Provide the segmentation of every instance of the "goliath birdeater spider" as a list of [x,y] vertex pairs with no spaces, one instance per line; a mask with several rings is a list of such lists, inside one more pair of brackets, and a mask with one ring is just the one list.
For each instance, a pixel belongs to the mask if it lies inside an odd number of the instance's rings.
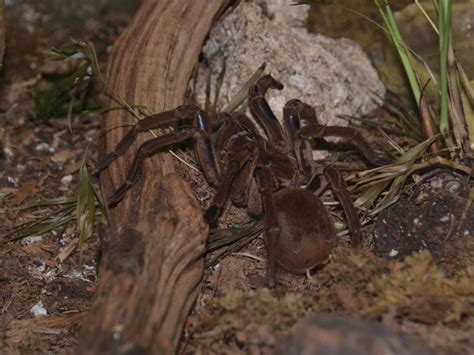
[[[269,75],[264,75],[249,89],[249,108],[256,121],[264,130],[265,136],[261,135],[253,122],[242,112],[227,114],[210,115],[195,106],[184,105],[171,110],[146,117],[138,122],[123,138],[113,151],[108,153],[97,165],[97,173],[106,168],[117,158],[127,152],[139,133],[181,121],[184,125],[179,125],[174,131],[150,140],[141,145],[128,172],[127,180],[113,195],[108,202],[110,208],[117,205],[129,190],[139,180],[144,159],[170,146],[190,139],[194,140],[197,159],[209,184],[216,186],[217,191],[210,206],[205,213],[206,222],[214,224],[222,214],[226,201],[230,198],[237,206],[246,206],[253,216],[264,215],[264,238],[267,250],[267,286],[275,287],[277,264],[294,273],[302,273],[325,261],[329,255],[334,231],[330,216],[316,192],[324,186],[321,177],[326,178],[344,209],[353,246],[358,246],[361,240],[361,226],[357,212],[351,200],[343,177],[333,164],[323,168],[317,167],[312,157],[312,150],[309,139],[330,136],[341,137],[351,141],[361,154],[373,165],[383,165],[386,160],[379,157],[371,148],[358,131],[352,128],[320,125],[317,121],[315,111],[311,106],[295,99],[291,100],[285,105],[283,113],[284,126],[277,121],[264,96],[269,88],[281,90],[284,86]],[[211,117],[217,117],[216,122],[211,122]],[[300,126],[303,119],[308,124]],[[214,126],[219,127],[212,133]]]

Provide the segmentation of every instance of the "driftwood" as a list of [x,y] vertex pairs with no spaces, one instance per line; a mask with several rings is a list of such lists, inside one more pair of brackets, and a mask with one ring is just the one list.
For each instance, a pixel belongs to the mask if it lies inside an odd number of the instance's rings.
[[4,1],[1,1],[0,4],[0,69],[2,66],[3,58],[5,50],[5,29],[4,10]]
[[[100,281],[96,297],[88,318],[84,323],[83,330],[76,352],[82,354],[111,353],[151,353],[162,354],[175,352],[186,317],[198,292],[203,270],[203,258],[208,231],[201,212],[188,183],[175,174],[172,159],[167,153],[146,160],[142,182],[131,190],[120,204],[109,212],[110,231],[104,236],[105,252],[99,271]],[[109,88],[129,104],[144,105],[158,112],[171,109],[182,103],[187,84],[206,36],[213,22],[226,6],[228,0],[145,0],[129,27],[118,40],[110,54],[106,75]],[[153,136],[147,133],[142,135],[130,150],[129,154],[113,163],[100,177],[101,190],[105,201],[125,180],[126,173],[138,146]],[[134,123],[134,117],[124,109],[108,113],[105,122],[105,142],[100,154],[112,149],[130,127],[124,125]],[[112,99],[108,99],[107,106],[117,105]]]

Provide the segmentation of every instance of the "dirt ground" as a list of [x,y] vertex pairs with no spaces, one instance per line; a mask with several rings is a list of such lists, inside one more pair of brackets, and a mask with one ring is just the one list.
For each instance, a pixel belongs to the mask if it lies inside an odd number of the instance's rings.
[[[53,118],[46,120],[35,117],[37,91],[62,77],[70,68],[63,63],[46,61],[41,54],[45,50],[63,45],[71,35],[94,41],[101,59],[105,58],[108,48],[130,20],[131,13],[115,10],[100,14],[88,12],[88,7],[100,12],[99,5],[85,1],[82,10],[88,14],[69,13],[53,1],[31,5],[26,2],[18,1],[6,8],[7,38],[7,53],[1,75],[0,102],[1,121],[0,188],[0,232],[2,236],[11,231],[14,226],[34,222],[47,215],[59,217],[58,212],[63,206],[56,205],[40,206],[26,210],[18,209],[36,202],[55,198],[76,197],[78,181],[78,172],[87,149],[89,163],[95,162],[97,141],[99,137],[101,115],[91,115],[82,118],[74,117],[71,133],[66,120]],[[77,341],[77,335],[95,292],[97,280],[96,270],[99,251],[99,244],[96,232],[84,246],[81,260],[79,250],[76,222],[68,222],[48,233],[34,233],[20,240],[0,244],[0,353],[67,353],[73,349]],[[98,92],[92,91],[91,95],[99,99]]]
[[[368,218],[364,230],[368,237],[361,249],[350,248],[344,226],[340,229],[331,260],[308,275],[293,275],[280,271],[278,275],[279,286],[272,290],[264,288],[266,250],[259,234],[241,251],[216,259],[219,249],[209,254],[201,291],[186,325],[179,351],[184,354],[205,353],[271,353],[291,348],[293,340],[313,331],[328,332],[352,332],[352,325],[359,330],[367,324],[381,331],[381,346],[388,346],[390,337],[402,333],[410,338],[399,338],[398,349],[425,349],[428,353],[451,354],[473,354],[474,344],[474,208],[467,203],[473,183],[464,175],[443,169],[421,172],[409,179],[399,202],[380,213],[375,221]],[[0,93],[1,146],[0,165],[0,236],[12,230],[13,226],[34,221],[48,214],[55,215],[61,206],[39,206],[29,209],[18,208],[42,200],[76,195],[78,172],[85,153],[92,171],[97,154],[96,143],[100,135],[101,114],[73,118],[71,134],[66,119],[34,120],[37,87],[52,82],[65,70],[62,65],[45,61],[37,54],[53,45],[60,45],[71,33],[93,40],[103,63],[109,47],[130,19],[130,12],[114,9],[99,19],[90,19],[76,32],[46,32],[16,25],[18,18],[30,12],[41,18],[41,11],[20,1],[7,18],[13,35],[23,43],[8,43]],[[81,259],[76,221],[70,221],[46,233],[35,233],[25,238],[0,243],[0,349],[9,354],[70,353],[78,341],[78,336],[96,289],[100,246],[97,230],[83,246]],[[215,192],[205,183],[204,177],[177,161],[177,169],[191,184],[198,200],[206,207]],[[233,226],[252,221],[245,210],[229,207],[219,227]],[[343,221],[342,214],[329,191],[322,196],[336,220]],[[315,312],[328,315],[329,323],[316,320],[294,327],[300,321]],[[352,160],[341,164],[341,168],[365,168],[356,155],[351,155]],[[192,161],[192,154],[179,153],[186,160]],[[372,321],[359,326],[355,320]],[[349,337],[345,337],[339,344],[347,344]],[[93,91],[91,95],[99,98],[99,92]]]

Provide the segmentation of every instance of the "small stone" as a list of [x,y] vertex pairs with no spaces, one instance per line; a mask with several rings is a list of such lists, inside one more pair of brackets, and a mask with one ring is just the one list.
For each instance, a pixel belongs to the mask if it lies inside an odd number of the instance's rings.
[[39,273],[43,273],[46,269],[46,264],[43,262],[41,262],[39,266],[36,267],[36,271]]
[[42,301],[40,300],[31,308],[30,312],[36,317],[46,316],[48,314],[46,309]]
[[7,183],[9,187],[18,187],[18,178],[10,177],[12,176],[7,176]]
[[8,157],[12,157],[13,156],[13,152],[10,148],[6,147],[3,150],[3,151],[5,155],[6,156]]
[[441,223],[442,222],[446,222],[450,220],[450,214],[448,214],[440,218]]
[[35,148],[35,150],[39,152],[46,151],[50,153],[54,153],[56,148],[52,147],[46,143],[43,142],[43,143],[38,144]]
[[29,236],[24,238],[23,237],[22,242],[23,244],[28,245],[33,243],[38,242],[42,240],[42,236]]
[[65,185],[67,185],[73,180],[73,176],[71,175],[66,175],[61,178],[61,183]]

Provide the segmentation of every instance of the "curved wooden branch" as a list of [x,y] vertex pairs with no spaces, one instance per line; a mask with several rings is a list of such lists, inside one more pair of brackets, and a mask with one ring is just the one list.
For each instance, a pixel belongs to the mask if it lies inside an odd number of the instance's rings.
[[0,4],[0,69],[2,68],[3,58],[5,50],[5,29],[4,10],[4,3],[3,0]]
[[[131,190],[120,204],[109,212],[110,231],[105,237],[105,255],[100,266],[100,280],[96,298],[85,326],[76,353],[91,354],[106,352],[121,353],[141,352],[148,353],[173,353],[178,343],[186,317],[198,292],[203,269],[203,258],[208,231],[198,204],[191,192],[190,185],[175,174],[173,164],[167,153],[146,160],[142,182]],[[226,6],[228,0],[145,0],[128,28],[117,41],[109,58],[106,75],[108,85],[113,92],[130,104],[145,105],[157,112],[170,109],[182,103],[189,78],[199,55],[204,40],[214,20]],[[126,156],[115,161],[100,177],[102,193],[105,200],[124,182],[127,171],[138,146],[152,136],[145,134],[137,140]],[[106,132],[102,154],[114,147],[128,129],[124,124],[134,123],[134,117],[124,109],[107,114],[104,127]],[[110,97],[105,104],[111,106],[116,104]]]

